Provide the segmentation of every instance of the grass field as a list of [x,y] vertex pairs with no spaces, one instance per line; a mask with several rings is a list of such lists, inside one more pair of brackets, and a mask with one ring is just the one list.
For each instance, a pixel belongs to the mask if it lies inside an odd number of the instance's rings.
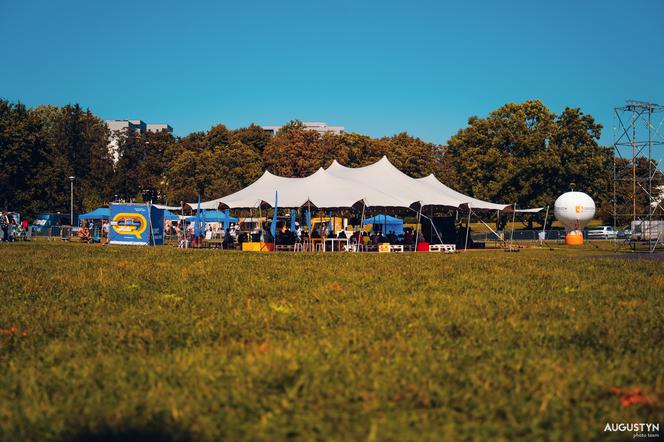
[[607,252],[586,249],[524,250],[520,253],[482,252],[452,255],[428,254],[263,254],[112,247],[36,242],[0,245],[3,264],[0,289],[0,440],[9,440],[368,440],[621,440],[627,435],[602,433],[607,422],[663,422],[664,415],[664,261],[579,258]]

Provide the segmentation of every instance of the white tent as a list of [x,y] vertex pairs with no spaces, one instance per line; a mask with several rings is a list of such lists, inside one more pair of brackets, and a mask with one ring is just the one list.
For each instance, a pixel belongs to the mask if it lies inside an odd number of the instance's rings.
[[458,207],[465,205],[476,210],[503,210],[511,205],[493,203],[481,200],[465,195],[450,188],[442,183],[432,174],[431,174],[426,177],[417,179],[416,180],[431,188],[447,195],[452,199],[458,202]]
[[178,206],[172,206],[157,204],[153,204],[154,207],[158,209],[173,211],[183,210],[182,209],[182,207]]
[[[334,161],[328,169],[320,169],[312,175],[302,178],[289,178],[277,176],[266,171],[257,181],[237,192],[214,200],[201,203],[201,209],[216,209],[223,206],[233,209],[238,208],[255,208],[262,204],[274,207],[275,193],[278,193],[278,207],[297,208],[309,204],[318,208],[347,208],[361,204],[371,207],[396,207],[405,208],[421,206],[439,206],[453,208],[467,206],[475,210],[503,210],[510,205],[491,203],[464,195],[444,185],[432,175],[424,178],[415,179],[398,170],[387,158],[383,158],[377,162],[368,166],[356,168],[345,167]],[[190,203],[195,210],[197,203]]]

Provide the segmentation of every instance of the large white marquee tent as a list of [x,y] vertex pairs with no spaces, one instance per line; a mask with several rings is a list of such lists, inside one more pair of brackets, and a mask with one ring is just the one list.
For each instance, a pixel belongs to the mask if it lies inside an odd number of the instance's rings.
[[[345,167],[335,161],[326,169],[321,168],[312,175],[302,178],[287,178],[274,175],[267,171],[256,181],[242,190],[220,198],[200,203],[201,209],[217,209],[221,207],[233,209],[241,209],[256,208],[265,204],[274,207],[275,203],[275,194],[278,195],[278,208],[297,208],[309,205],[321,209],[327,208],[374,207],[413,208],[428,206],[444,207],[457,209],[466,207],[473,211],[482,210],[504,210],[512,205],[487,202],[465,195],[450,188],[439,181],[432,175],[422,178],[413,178],[400,171],[384,156],[380,161],[364,167],[354,168]],[[197,208],[197,203],[190,203],[191,208]]]

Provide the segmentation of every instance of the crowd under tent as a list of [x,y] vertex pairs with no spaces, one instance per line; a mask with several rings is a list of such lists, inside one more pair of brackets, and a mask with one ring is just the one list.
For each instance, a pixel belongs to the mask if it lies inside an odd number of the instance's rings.
[[[260,217],[262,208],[306,208],[309,217],[311,209],[326,211],[333,209],[353,209],[361,213],[361,219],[365,218],[365,210],[408,210],[417,215],[417,226],[423,219],[429,219],[423,209],[430,213],[434,210],[445,209],[463,212],[468,227],[472,213],[479,217],[481,213],[506,211],[514,212],[516,206],[481,200],[454,190],[442,183],[433,175],[421,178],[413,178],[402,172],[384,156],[380,160],[368,166],[352,168],[341,165],[336,160],[326,169],[321,168],[311,175],[301,178],[290,178],[278,176],[266,171],[258,180],[241,190],[214,200],[200,203],[200,209],[258,209]],[[526,209],[529,213],[538,212],[543,209]],[[195,210],[199,203],[189,203]]]

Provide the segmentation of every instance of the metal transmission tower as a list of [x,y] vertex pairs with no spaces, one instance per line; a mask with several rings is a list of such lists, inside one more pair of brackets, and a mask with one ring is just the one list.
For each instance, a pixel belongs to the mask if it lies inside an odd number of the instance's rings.
[[624,106],[614,108],[614,186],[613,193],[614,225],[618,227],[628,224],[632,229],[632,235],[626,241],[635,251],[646,246],[648,252],[654,252],[658,246],[664,246],[664,184],[664,175],[662,167],[664,166],[664,107],[653,103],[628,100]]

